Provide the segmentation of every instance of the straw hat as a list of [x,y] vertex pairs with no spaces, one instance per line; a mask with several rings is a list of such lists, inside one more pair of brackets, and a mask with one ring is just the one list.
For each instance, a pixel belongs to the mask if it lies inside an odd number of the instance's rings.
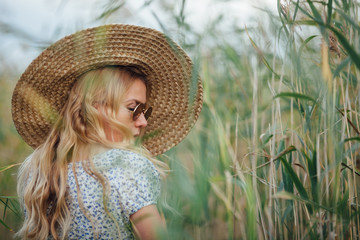
[[151,29],[138,26],[116,24],[97,27],[83,30],[63,38],[50,46],[39,55],[28,67],[22,75],[15,88],[12,99],[12,117],[17,130],[26,143],[35,148],[44,142],[68,97],[69,92],[77,78],[84,73],[90,70],[109,65],[135,66],[147,76],[149,96],[148,104],[153,107],[153,112],[148,121],[148,125],[145,132],[144,146],[155,156],[161,154],[177,144],[186,136],[198,118],[202,105],[202,88],[201,81],[193,67],[192,61],[180,47],[161,32]]

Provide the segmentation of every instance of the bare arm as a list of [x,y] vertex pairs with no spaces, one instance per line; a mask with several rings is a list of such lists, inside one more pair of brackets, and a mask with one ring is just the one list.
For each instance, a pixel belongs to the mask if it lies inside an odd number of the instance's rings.
[[132,221],[135,235],[140,239],[143,240],[151,240],[158,239],[157,232],[164,231],[166,230],[166,228],[164,220],[160,215],[155,205],[150,205],[145,207],[144,207],[137,211],[137,212],[130,216],[130,220]]

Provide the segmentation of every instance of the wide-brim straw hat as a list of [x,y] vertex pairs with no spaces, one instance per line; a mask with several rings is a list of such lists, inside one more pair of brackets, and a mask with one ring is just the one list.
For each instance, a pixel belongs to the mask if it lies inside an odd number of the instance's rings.
[[67,99],[72,86],[79,76],[90,70],[110,65],[130,66],[135,67],[146,75],[149,94],[148,104],[154,108],[145,131],[143,145],[155,156],[168,150],[180,142],[188,133],[198,118],[202,105],[202,86],[200,78],[190,58],[175,42],[162,33],[156,30],[138,26],[117,24],[112,24],[86,29],[65,37],[54,43],[41,53],[28,67],[19,80],[15,88],[12,99],[12,117],[17,130],[26,143],[35,148],[44,142],[63,107]]

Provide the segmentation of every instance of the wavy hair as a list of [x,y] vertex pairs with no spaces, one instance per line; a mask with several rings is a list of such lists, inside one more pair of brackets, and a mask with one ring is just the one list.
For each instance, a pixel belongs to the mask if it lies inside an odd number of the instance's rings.
[[[65,239],[71,221],[70,212],[66,201],[67,197],[67,171],[69,163],[86,159],[82,164],[86,172],[102,184],[103,192],[103,201],[105,210],[110,217],[115,220],[106,207],[106,196],[109,189],[106,178],[96,171],[91,159],[91,150],[101,148],[117,148],[135,151],[145,156],[152,161],[163,177],[167,168],[166,164],[151,157],[150,152],[143,148],[134,146],[134,138],[130,130],[116,119],[116,115],[123,102],[124,95],[135,79],[142,79],[146,84],[146,78],[134,68],[128,67],[112,66],[89,71],[81,76],[73,86],[68,99],[58,119],[44,143],[37,148],[29,158],[25,160],[19,170],[18,177],[18,194],[26,215],[22,226],[17,235],[25,239],[47,239],[50,234],[55,239]],[[111,128],[119,132],[122,136],[122,142],[112,142],[105,137],[104,122],[108,123]],[[78,195],[79,204],[85,216],[94,224],[92,219],[82,204],[81,196]],[[104,106],[107,112],[99,111],[99,106]],[[76,172],[73,168],[76,180]],[[75,168],[75,164],[71,165]]]

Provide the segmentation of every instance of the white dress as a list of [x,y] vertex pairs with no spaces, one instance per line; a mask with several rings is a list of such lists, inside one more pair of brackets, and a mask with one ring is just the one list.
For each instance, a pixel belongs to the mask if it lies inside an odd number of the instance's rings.
[[[68,192],[69,194],[67,199],[72,219],[66,239],[134,239],[134,236],[129,219],[131,215],[146,206],[156,204],[160,193],[160,177],[152,162],[140,155],[132,152],[118,149],[112,149],[94,156],[93,161],[97,170],[107,179],[110,186],[107,205],[110,213],[119,225],[121,236],[119,236],[116,225],[112,218],[106,213],[103,203],[103,190],[102,185],[85,171],[80,161],[75,163],[77,177],[83,205],[87,213],[82,210],[78,201],[78,193],[72,164],[69,164],[68,171]],[[90,215],[91,221],[85,216]]]

